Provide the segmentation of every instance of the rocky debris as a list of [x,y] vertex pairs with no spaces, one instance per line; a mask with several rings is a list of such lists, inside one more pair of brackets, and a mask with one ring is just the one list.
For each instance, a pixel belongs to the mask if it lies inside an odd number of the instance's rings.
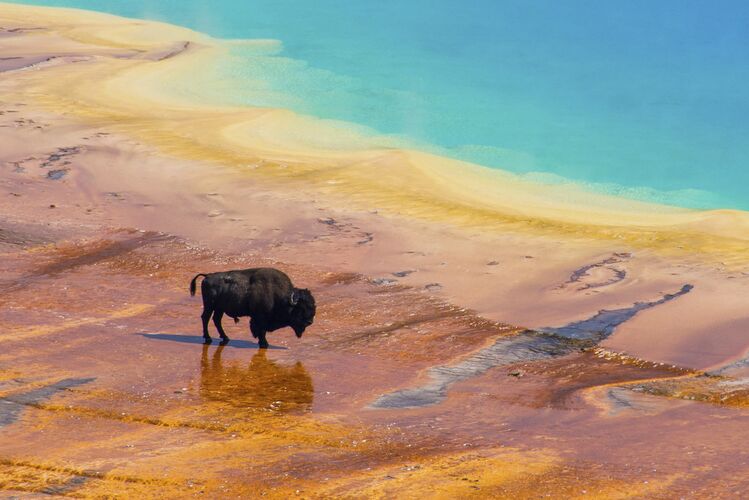
[[[15,173],[25,173],[28,165],[38,162],[37,167],[44,169],[49,169],[46,176],[51,179],[59,179],[69,171],[69,167],[72,163],[72,157],[82,152],[82,148],[77,145],[72,147],[63,147],[59,148],[54,152],[43,157],[31,156],[19,160],[6,162],[13,167]],[[32,120],[28,120],[29,123],[37,123]]]
[[56,170],[51,170],[47,172],[47,178],[54,180],[57,180],[61,179],[68,173],[69,169],[54,169]]
[[[612,285],[625,279],[627,274],[626,270],[617,265],[625,262],[631,258],[631,254],[626,252],[615,253],[611,256],[598,262],[583,266],[573,272],[570,277],[566,282],[561,284],[558,288],[562,288],[574,284],[578,284],[581,286],[580,291],[584,290]],[[591,272],[595,270],[603,270],[607,271],[610,277],[604,280],[591,282],[585,280],[590,280],[592,276]]]
[[357,245],[362,245],[367,244],[373,241],[374,237],[373,233],[372,233],[366,232],[368,233],[364,233],[364,239],[361,240],[357,242]]
[[393,284],[397,282],[397,280],[388,278],[377,278],[371,280],[372,283],[379,286],[384,285],[389,285]]
[[49,155],[46,160],[39,165],[40,168],[46,168],[54,166],[58,164],[64,165],[68,165],[71,163],[69,157],[79,154],[82,149],[78,146],[71,147],[64,147],[58,148],[56,152]]
[[332,218],[328,217],[329,218],[318,218],[317,220],[319,223],[335,227],[337,224],[336,220]]

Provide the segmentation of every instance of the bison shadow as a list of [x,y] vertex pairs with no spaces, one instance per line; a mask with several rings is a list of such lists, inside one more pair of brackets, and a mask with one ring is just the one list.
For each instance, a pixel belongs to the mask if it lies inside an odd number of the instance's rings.
[[[184,343],[205,345],[202,336],[159,333],[140,333],[140,335],[148,339],[170,341]],[[259,344],[258,343],[246,340],[238,339],[232,339],[225,345],[229,347],[241,349],[259,349]],[[286,347],[270,345],[268,349],[284,350],[289,349]]]

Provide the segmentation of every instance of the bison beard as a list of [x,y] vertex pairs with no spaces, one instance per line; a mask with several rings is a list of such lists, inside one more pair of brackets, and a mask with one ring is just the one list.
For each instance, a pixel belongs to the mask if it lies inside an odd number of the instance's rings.
[[253,337],[257,338],[260,348],[267,348],[266,332],[290,326],[299,339],[307,327],[312,324],[316,310],[314,298],[309,290],[295,288],[287,275],[279,270],[268,268],[253,268],[249,269],[196,275],[190,283],[190,294],[195,296],[197,277],[204,276],[201,286],[203,305],[202,317],[204,343],[211,343],[212,340],[208,332],[208,323],[211,318],[224,344],[229,340],[220,324],[224,313],[238,322],[238,318],[247,316],[251,317],[250,326]]

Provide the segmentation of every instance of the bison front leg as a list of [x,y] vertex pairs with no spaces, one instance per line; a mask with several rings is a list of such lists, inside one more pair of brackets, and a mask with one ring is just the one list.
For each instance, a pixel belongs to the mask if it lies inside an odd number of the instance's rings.
[[218,309],[213,312],[213,322],[216,328],[219,333],[223,343],[227,342],[230,340],[224,331],[221,322],[224,312]]
[[266,339],[266,334],[267,330],[264,324],[260,321],[253,318],[250,322],[250,327],[253,337],[259,339],[258,342],[260,348],[264,349],[268,348],[269,345]]

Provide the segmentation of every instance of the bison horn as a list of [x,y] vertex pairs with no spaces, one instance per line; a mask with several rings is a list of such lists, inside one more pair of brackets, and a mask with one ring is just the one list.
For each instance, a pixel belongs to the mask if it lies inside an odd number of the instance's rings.
[[299,296],[296,290],[295,290],[291,292],[290,303],[292,305],[297,305],[299,298]]

